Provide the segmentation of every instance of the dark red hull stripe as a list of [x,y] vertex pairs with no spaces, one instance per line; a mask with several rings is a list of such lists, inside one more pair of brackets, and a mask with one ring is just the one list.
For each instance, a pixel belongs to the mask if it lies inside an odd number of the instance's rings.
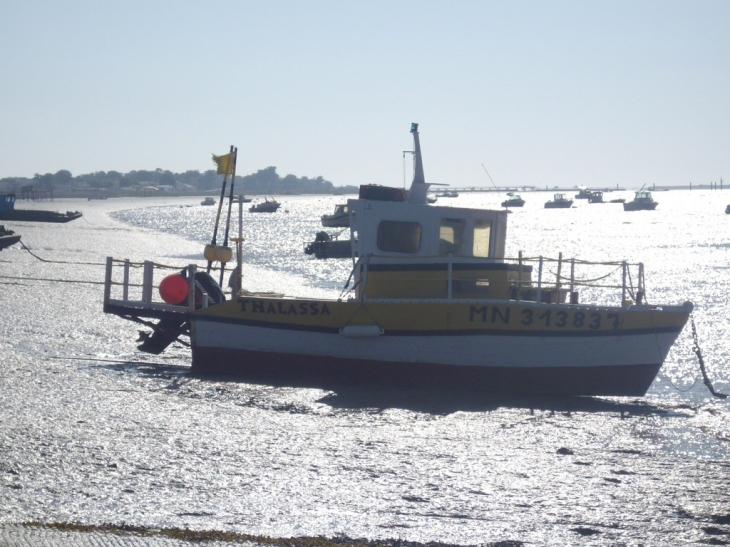
[[[656,327],[642,329],[610,330],[591,330],[541,331],[488,329],[414,330],[397,330],[385,329],[384,336],[466,336],[483,335],[506,336],[545,337],[584,337],[625,336],[670,333],[678,333],[682,331],[682,326]],[[193,320],[221,323],[233,324],[274,329],[339,334],[339,328],[271,322],[198,315]]]
[[632,396],[641,396],[645,394],[662,364],[587,367],[487,367],[442,365],[423,363],[382,362],[370,360],[348,359],[193,346],[193,372],[199,374],[228,375],[244,381],[287,386],[329,388],[344,384],[385,385],[391,387],[431,387],[458,388],[497,393],[521,393],[560,395]]

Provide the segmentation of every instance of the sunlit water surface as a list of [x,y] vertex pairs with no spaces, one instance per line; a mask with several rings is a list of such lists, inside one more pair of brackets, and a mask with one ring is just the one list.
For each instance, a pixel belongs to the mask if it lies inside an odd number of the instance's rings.
[[[136,352],[137,325],[101,313],[103,264],[106,255],[178,265],[202,261],[202,247],[210,241],[217,208],[199,206],[200,197],[162,200],[59,201],[18,207],[84,210],[84,219],[62,226],[22,223],[10,226],[43,262],[16,246],[0,253],[0,518],[4,523],[34,520],[192,527],[281,536],[313,535],[388,538],[468,544],[513,540],[538,545],[665,545],[721,538],[729,510],[728,403],[711,398],[701,379],[688,328],[683,332],[647,396],[641,399],[500,397],[350,387],[335,392],[198,379],[188,376],[189,350],[178,343],[158,357]],[[570,210],[543,210],[546,193],[525,193],[526,205],[509,216],[507,255],[576,257],[581,259],[642,261],[646,266],[647,298],[654,305],[693,301],[700,345],[717,390],[730,391],[728,319],[730,244],[723,192],[674,191],[654,193],[660,207],[654,212],[623,212],[621,205],[579,202]],[[321,298],[338,298],[352,267],[350,260],[319,261],[303,253],[303,246],[322,228],[318,220],[344,198],[332,196],[278,198],[284,205],[276,215],[243,213],[245,288]],[[440,205],[496,208],[504,197],[490,192],[440,200]],[[235,205],[231,234],[238,231]]]

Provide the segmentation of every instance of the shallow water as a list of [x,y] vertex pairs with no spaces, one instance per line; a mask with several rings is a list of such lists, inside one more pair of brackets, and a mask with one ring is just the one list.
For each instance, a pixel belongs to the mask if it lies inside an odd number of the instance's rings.
[[[103,263],[106,256],[184,265],[201,259],[202,246],[210,239],[216,207],[199,207],[200,198],[21,203],[17,207],[84,210],[84,218],[63,226],[6,222],[39,257],[60,263],[42,262],[16,246],[0,255],[0,522],[37,520],[189,527],[281,536],[325,535],[473,544],[512,539],[540,545],[664,545],[730,537],[702,529],[727,530],[730,423],[727,402],[712,399],[701,380],[688,329],[681,335],[647,396],[640,399],[494,397],[432,392],[350,388],[331,391],[267,386],[189,377],[189,350],[178,343],[157,357],[135,351],[138,326],[101,312]],[[507,254],[574,256],[581,259],[642,261],[646,264],[647,296],[651,304],[693,302],[700,344],[717,390],[730,391],[728,320],[729,216],[722,192],[656,192],[657,211],[624,213],[620,205],[579,202],[570,210],[543,210],[546,193],[525,193],[526,206],[510,214]],[[319,229],[319,215],[331,212],[341,196],[279,198],[283,210],[273,215],[244,213],[245,286],[252,290],[274,290],[302,296],[337,297],[349,274],[350,261],[316,261],[301,250]],[[495,208],[504,197],[496,194],[464,194],[440,204]]]

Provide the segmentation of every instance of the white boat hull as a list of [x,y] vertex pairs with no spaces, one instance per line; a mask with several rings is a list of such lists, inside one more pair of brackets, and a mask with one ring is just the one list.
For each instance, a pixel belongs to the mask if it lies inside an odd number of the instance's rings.
[[193,369],[198,372],[233,374],[253,380],[326,386],[342,382],[369,382],[403,386],[458,386],[496,392],[559,394],[574,395],[643,395],[649,387],[681,329],[682,325],[615,332],[604,330],[590,332],[585,330],[504,332],[485,330],[455,333],[430,331],[422,334],[378,328],[360,329],[357,336],[349,335],[346,329],[307,328],[301,325],[276,323],[270,324],[198,316],[193,320],[192,333]]

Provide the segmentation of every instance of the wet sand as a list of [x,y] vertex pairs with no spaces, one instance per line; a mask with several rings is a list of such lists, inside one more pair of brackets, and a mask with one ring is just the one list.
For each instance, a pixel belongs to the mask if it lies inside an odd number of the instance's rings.
[[[61,544],[72,536],[76,545],[186,545],[170,537],[138,542],[140,536],[118,536],[105,531],[71,532],[18,526],[27,522],[128,525],[145,529],[188,529],[280,538],[339,537],[454,544],[553,545],[666,545],[730,541],[730,467],[726,403],[709,400],[689,404],[670,398],[629,399],[504,397],[427,391],[347,388],[325,390],[255,385],[232,381],[189,377],[189,350],[179,343],[160,356],[141,355],[134,346],[140,327],[102,313],[104,258],[109,256],[184,265],[202,252],[200,243],[123,224],[107,217],[111,210],[170,203],[156,200],[111,200],[96,202],[58,200],[29,208],[85,211],[82,219],[63,225],[6,222],[43,262],[18,246],[0,252],[0,545]],[[173,198],[176,205],[197,204],[201,198]]]

